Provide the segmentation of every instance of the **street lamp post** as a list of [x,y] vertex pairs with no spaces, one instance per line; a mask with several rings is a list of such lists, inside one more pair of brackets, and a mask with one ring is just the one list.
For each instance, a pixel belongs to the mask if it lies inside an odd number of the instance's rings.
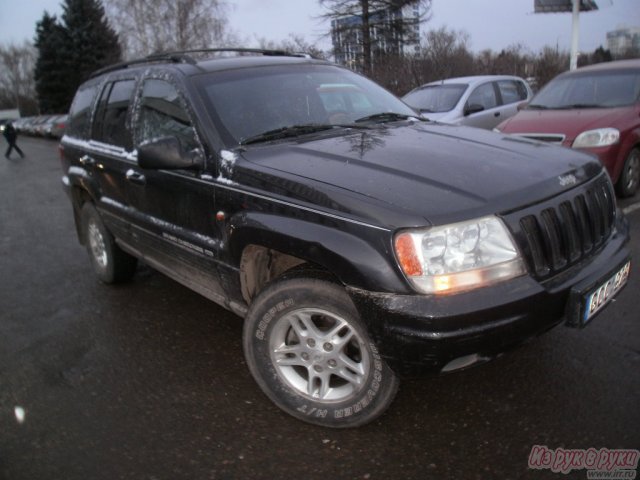
[[578,58],[579,32],[579,20],[580,0],[573,0],[572,11],[572,40],[571,47],[570,66],[570,70],[574,70],[577,68]]

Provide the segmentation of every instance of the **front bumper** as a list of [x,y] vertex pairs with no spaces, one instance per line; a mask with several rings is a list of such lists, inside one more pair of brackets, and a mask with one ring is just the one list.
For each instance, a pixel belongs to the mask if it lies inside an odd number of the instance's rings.
[[608,241],[593,255],[557,276],[540,283],[527,275],[492,286],[450,296],[420,295],[400,295],[370,292],[354,288],[348,290],[382,356],[396,373],[402,376],[415,376],[431,371],[441,371],[452,362],[462,357],[471,356],[479,360],[488,359],[548,330],[564,321],[573,325],[585,294],[609,277],[629,260],[629,226],[627,220],[619,217],[616,227]]

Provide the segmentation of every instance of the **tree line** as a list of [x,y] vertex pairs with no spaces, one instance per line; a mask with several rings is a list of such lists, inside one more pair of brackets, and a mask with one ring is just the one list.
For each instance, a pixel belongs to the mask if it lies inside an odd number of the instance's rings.
[[[67,112],[77,87],[95,70],[123,60],[145,56],[155,52],[225,46],[238,47],[244,42],[229,28],[227,17],[228,5],[220,0],[63,0],[60,19],[45,12],[37,23],[33,44],[28,42],[18,45],[0,45],[0,109],[19,109],[22,115]],[[333,34],[347,34],[341,29],[352,28],[353,37],[359,42],[359,57],[356,65],[350,65],[400,96],[418,85],[450,77],[483,74],[511,74],[527,78],[538,88],[569,67],[569,52],[551,46],[534,53],[518,43],[498,52],[487,50],[475,53],[469,47],[469,35],[465,32],[444,27],[426,31],[419,40],[420,48],[409,54],[397,47],[415,28],[415,22],[425,25],[429,20],[432,0],[317,0],[325,10],[324,18],[333,23]],[[288,39],[276,42],[258,38],[260,48],[309,53],[315,57],[331,59],[336,51],[325,51],[301,36],[290,35]],[[599,46],[594,52],[580,56],[580,65],[613,60],[611,53]],[[380,15],[381,11],[396,11],[416,5],[418,15],[411,17]],[[385,38],[385,49],[375,45],[371,32]],[[360,19],[354,24],[336,23],[347,15]],[[640,58],[640,52],[631,49],[623,58]]]

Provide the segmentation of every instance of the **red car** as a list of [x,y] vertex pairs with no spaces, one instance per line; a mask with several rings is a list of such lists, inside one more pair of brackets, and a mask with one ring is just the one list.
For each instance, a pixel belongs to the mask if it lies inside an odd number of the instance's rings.
[[640,183],[640,58],[592,65],[559,75],[540,91],[523,110],[498,126],[497,131],[586,151],[595,154],[606,168],[615,184],[618,195],[625,197],[634,195]]

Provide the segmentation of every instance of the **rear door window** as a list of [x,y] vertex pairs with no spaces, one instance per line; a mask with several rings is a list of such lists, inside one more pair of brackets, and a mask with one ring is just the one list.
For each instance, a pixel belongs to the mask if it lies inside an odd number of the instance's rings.
[[130,131],[126,125],[129,106],[135,86],[135,80],[124,80],[108,83],[104,88],[98,103],[92,136],[92,139],[108,144],[122,147],[126,150],[131,150],[133,142]]
[[499,80],[497,83],[501,96],[503,104],[510,104],[526,100],[527,96],[527,91],[525,86],[522,82],[515,80]]

